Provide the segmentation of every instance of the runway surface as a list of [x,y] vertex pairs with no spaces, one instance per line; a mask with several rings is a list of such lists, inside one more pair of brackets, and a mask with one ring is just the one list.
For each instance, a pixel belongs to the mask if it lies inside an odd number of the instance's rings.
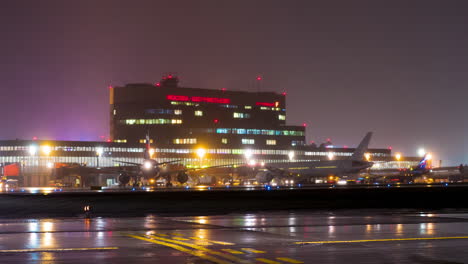
[[165,217],[156,215],[134,218],[94,218],[90,219],[76,218],[48,219],[0,219],[0,263],[205,263],[268,263],[273,264],[286,263],[468,263],[468,211],[450,211],[425,213],[414,211],[378,210],[342,210],[344,211],[278,212],[203,216]]

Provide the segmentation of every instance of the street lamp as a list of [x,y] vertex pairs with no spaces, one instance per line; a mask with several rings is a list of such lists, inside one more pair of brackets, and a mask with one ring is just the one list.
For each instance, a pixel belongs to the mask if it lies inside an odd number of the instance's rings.
[[329,152],[328,155],[329,160],[333,160],[334,156],[335,155],[331,152]]
[[369,161],[370,161],[371,156],[370,153],[365,153],[364,155],[366,160]]
[[418,155],[422,157],[426,154],[426,150],[424,148],[420,148],[418,151]]
[[34,156],[37,152],[37,146],[33,145],[30,145],[28,151],[31,156]]
[[204,157],[206,154],[206,149],[202,148],[198,148],[196,151],[197,156],[200,158],[200,167],[202,167],[202,161]]
[[401,155],[400,153],[396,153],[395,157],[397,161],[398,167],[398,168],[402,168],[401,167],[400,163]]
[[52,148],[48,145],[44,145],[40,148],[42,148],[42,152],[47,156],[49,156],[52,150]]
[[150,158],[153,158],[154,152],[155,154],[155,149],[154,148],[150,148],[149,151]]

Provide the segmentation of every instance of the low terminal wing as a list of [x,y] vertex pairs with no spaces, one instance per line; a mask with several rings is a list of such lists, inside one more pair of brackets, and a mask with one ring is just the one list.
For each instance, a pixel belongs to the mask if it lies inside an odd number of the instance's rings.
[[[153,164],[156,166],[167,164],[178,162],[182,161],[180,159],[178,160],[174,160],[166,162],[157,162]],[[138,163],[130,162],[114,160],[116,162],[127,164],[129,164],[139,166],[144,165],[140,163]]]

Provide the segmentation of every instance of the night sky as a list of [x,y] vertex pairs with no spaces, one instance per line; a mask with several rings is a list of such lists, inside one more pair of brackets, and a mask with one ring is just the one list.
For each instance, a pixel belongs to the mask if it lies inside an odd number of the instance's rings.
[[219,89],[254,90],[255,77],[260,73],[263,77],[262,90],[287,91],[288,124],[308,124],[307,138],[320,143],[329,137],[335,144],[355,146],[367,131],[375,131],[371,147],[391,147],[404,155],[415,156],[418,147],[423,146],[447,164],[468,163],[468,3],[464,1],[320,1],[193,1],[109,1],[17,0],[2,2],[0,9],[0,118],[1,122],[0,139],[30,139],[34,136],[44,139],[95,140],[109,133],[108,86],[136,82],[157,82],[164,72],[177,72],[183,86]]

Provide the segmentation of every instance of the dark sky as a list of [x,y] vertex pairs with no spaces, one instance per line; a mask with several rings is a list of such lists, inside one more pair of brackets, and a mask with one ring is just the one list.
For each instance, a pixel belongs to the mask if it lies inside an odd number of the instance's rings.
[[415,155],[418,147],[423,146],[448,163],[468,162],[468,88],[468,1],[377,1],[272,1],[219,1],[117,1],[14,0],[2,2],[0,9],[0,121],[0,139],[33,138],[80,140],[98,140],[100,135],[108,135],[108,86],[134,82],[156,82],[164,72],[178,72],[184,86],[252,90],[252,83],[258,73],[264,77],[262,90],[287,91],[289,124],[308,123],[308,140],[323,141],[329,136],[335,144],[355,146],[367,131],[375,131],[372,147],[392,147],[406,155]]

